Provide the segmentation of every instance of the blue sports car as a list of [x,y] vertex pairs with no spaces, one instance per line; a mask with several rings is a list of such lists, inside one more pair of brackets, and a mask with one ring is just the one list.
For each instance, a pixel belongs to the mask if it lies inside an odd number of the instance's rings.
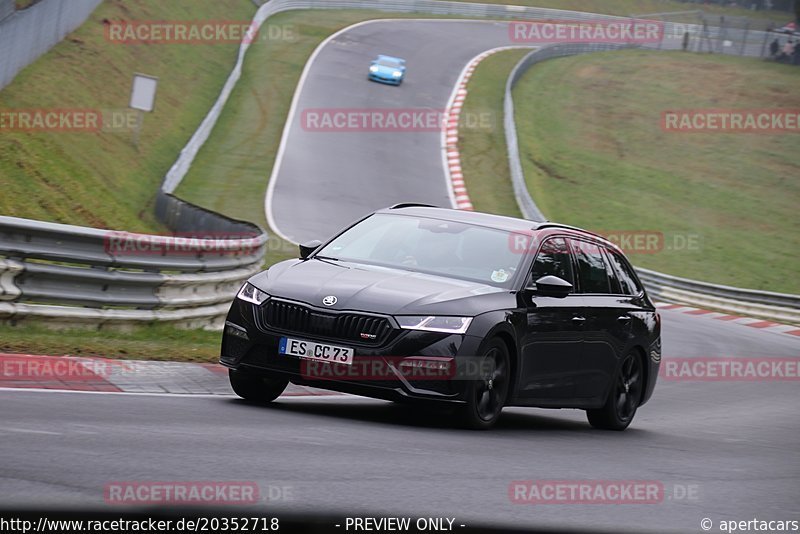
[[372,61],[369,70],[368,79],[382,83],[394,85],[400,85],[404,79],[406,67],[404,59],[382,55],[378,55],[376,59]]

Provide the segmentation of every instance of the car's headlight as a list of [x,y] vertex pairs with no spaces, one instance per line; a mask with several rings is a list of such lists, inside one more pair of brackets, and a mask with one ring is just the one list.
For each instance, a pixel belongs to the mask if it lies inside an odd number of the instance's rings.
[[240,290],[237,296],[239,299],[258,305],[262,304],[269,296],[268,294],[260,290],[250,283],[245,283]]
[[398,71],[394,71],[393,73],[393,77],[398,77],[402,76],[402,72]]
[[379,70],[377,66],[373,65],[374,66],[370,66],[369,71],[375,73],[373,72],[377,72]]
[[460,334],[465,333],[472,321],[471,317],[432,316],[431,316],[397,316],[396,319],[401,328],[405,329]]

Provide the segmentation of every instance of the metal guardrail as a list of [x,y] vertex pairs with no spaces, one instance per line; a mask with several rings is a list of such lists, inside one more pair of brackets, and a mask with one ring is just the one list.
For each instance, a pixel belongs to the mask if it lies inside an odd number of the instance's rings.
[[[261,269],[268,235],[258,226],[226,218],[162,193],[156,203],[161,215],[176,233],[164,236],[112,231],[0,216],[0,292],[0,320],[13,323],[32,318],[69,325],[92,324],[99,326],[122,323],[173,322],[187,326],[220,327],[229,305],[244,280]],[[204,225],[191,223],[204,220]]]
[[[786,294],[738,288],[682,278],[641,268],[635,268],[651,296],[662,301],[718,310],[733,314],[743,314],[761,318],[800,324],[800,295]],[[525,180],[519,151],[513,101],[513,88],[520,78],[534,65],[545,60],[572,55],[620,49],[625,46],[606,44],[564,44],[548,46],[527,54],[513,69],[507,81],[504,100],[504,124],[511,175],[515,197],[524,217],[536,221],[547,221],[531,196]]]
[[647,288],[652,297],[662,301],[683,304],[700,308],[720,310],[732,314],[740,314],[783,322],[800,323],[800,295],[795,295],[745,289],[696,281],[669,275],[641,268],[636,268],[638,275]]

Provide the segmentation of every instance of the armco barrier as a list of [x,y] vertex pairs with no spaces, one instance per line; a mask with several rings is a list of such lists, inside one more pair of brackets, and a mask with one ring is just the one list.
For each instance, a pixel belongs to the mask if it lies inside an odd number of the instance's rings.
[[677,303],[705,309],[720,310],[730,314],[743,315],[796,324],[800,323],[800,296],[796,295],[751,290],[713,284],[672,276],[641,268],[636,269],[651,296],[659,301]]
[[[800,323],[800,296],[730,287],[677,277],[637,267],[637,272],[651,295],[658,300],[717,310],[732,314],[739,314],[792,323]],[[517,202],[524,217],[536,221],[547,221],[536,205],[528,190],[521,164],[514,113],[513,88],[526,71],[539,62],[558,57],[618,49],[623,47],[618,45],[602,44],[564,44],[548,46],[527,54],[513,69],[506,84],[504,107],[504,124],[512,183]]]
[[32,318],[69,325],[91,324],[97,326],[165,321],[193,327],[219,328],[236,291],[244,280],[261,269],[268,236],[257,226],[226,218],[162,193],[157,206],[163,210],[162,219],[172,218],[174,235],[161,236],[119,232],[0,216],[0,276],[0,321],[14,323]]

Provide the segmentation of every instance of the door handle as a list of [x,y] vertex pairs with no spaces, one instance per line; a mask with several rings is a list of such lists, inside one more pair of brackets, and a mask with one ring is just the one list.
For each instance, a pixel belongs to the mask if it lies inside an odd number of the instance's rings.
[[579,316],[574,316],[571,321],[577,325],[581,325],[587,320],[583,317]]
[[631,317],[627,315],[622,315],[617,318],[618,321],[622,323],[627,323],[631,321]]

